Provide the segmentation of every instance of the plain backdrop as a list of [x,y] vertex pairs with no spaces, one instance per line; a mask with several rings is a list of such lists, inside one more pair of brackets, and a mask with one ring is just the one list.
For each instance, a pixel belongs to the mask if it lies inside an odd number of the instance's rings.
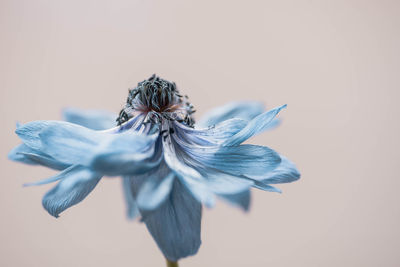
[[247,214],[220,201],[214,209],[205,209],[202,224],[202,247],[197,255],[180,261],[183,267],[214,266],[400,266],[399,155],[400,1],[315,1],[311,0],[243,1],[106,1],[0,0],[0,104],[1,120],[0,143],[0,266],[164,266],[164,259],[143,224],[125,219],[125,207],[119,178],[104,178],[86,200],[62,214],[59,220],[49,216],[41,206],[41,197],[51,186],[23,188],[22,184],[50,176],[56,172],[40,167],[27,166],[8,161],[5,154],[20,141],[14,133],[15,123],[43,119],[59,119],[63,107],[95,108],[118,112],[125,102],[128,90],[154,73],[176,82],[182,93],[189,95],[199,117],[211,108],[235,100],[259,100],[272,107],[288,103],[288,108],[281,113],[282,125],[277,129],[253,138],[250,142],[269,146],[293,160],[303,174],[299,182],[280,186],[284,194],[254,191],[251,211]]

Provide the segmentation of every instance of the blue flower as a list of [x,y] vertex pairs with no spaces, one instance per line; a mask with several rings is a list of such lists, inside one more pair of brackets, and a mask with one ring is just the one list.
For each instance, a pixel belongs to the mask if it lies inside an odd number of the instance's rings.
[[172,261],[197,253],[201,242],[200,233],[202,209],[202,204],[210,207],[214,206],[216,196],[245,210],[249,209],[251,187],[272,192],[281,192],[273,184],[286,183],[299,179],[300,175],[293,163],[270,148],[242,143],[251,137],[278,124],[276,116],[286,105],[264,112],[263,104],[252,102],[231,103],[216,109],[207,114],[199,123],[195,124],[192,115],[194,111],[187,98],[180,95],[174,84],[153,75],[130,91],[126,104],[118,116],[106,112],[71,109],[64,110],[64,121],[36,121],[17,126],[16,133],[21,139],[23,143],[12,150],[9,154],[10,159],[28,164],[41,165],[60,171],[57,175],[28,185],[38,185],[57,182],[56,186],[46,193],[42,202],[43,206],[51,215],[58,217],[61,212],[83,200],[96,186],[103,176],[121,176],[127,205],[128,217],[133,218],[140,216],[166,258]]

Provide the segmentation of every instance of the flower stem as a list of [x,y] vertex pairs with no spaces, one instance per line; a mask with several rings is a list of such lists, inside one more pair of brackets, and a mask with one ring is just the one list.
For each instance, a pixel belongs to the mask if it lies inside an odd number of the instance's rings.
[[178,262],[174,262],[170,261],[167,259],[167,267],[179,267]]

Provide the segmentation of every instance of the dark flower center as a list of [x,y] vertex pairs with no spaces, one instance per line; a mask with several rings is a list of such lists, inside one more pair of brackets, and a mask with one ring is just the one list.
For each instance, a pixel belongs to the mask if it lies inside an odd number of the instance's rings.
[[129,94],[124,108],[120,112],[119,116],[117,119],[118,125],[120,125],[138,114],[146,114],[146,122],[159,123],[164,119],[177,121],[192,127],[194,123],[194,121],[191,115],[195,112],[192,105],[187,101],[188,97],[180,95],[175,83],[163,79],[153,74],[149,79],[139,82],[136,88],[129,90]]

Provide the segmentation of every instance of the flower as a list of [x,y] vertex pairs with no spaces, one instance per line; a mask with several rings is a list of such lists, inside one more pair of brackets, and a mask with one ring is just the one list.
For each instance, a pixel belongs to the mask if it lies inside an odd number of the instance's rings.
[[103,176],[122,176],[128,216],[134,218],[140,216],[163,253],[168,260],[173,261],[197,253],[201,243],[200,233],[202,210],[202,204],[213,207],[217,196],[245,210],[249,208],[251,186],[265,191],[280,192],[273,184],[293,182],[301,177],[293,163],[268,147],[241,143],[251,137],[276,125],[278,121],[275,117],[286,105],[264,112],[263,105],[253,102],[232,103],[216,109],[207,114],[199,123],[195,124],[192,115],[194,111],[186,96],[180,95],[175,85],[154,75],[130,91],[126,104],[115,121],[116,116],[110,113],[97,111],[83,111],[76,109],[65,109],[64,114],[65,121],[36,121],[17,126],[16,133],[23,142],[9,153],[9,159],[29,164],[37,164],[61,171],[57,175],[28,185],[37,185],[58,182],[43,198],[42,205],[51,215],[58,217],[60,213],[83,200],[96,186]]

